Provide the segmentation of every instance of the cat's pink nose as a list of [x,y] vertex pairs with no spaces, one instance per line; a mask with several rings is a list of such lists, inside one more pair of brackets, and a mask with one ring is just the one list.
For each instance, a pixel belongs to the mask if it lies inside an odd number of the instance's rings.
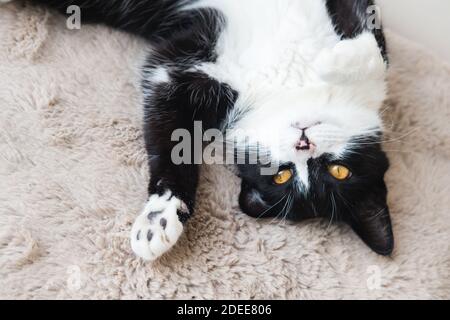
[[313,127],[314,127],[321,124],[321,122],[310,122],[307,126],[307,123],[303,123],[297,122],[293,124],[292,123],[292,127],[297,129],[301,131],[301,136],[297,143],[295,145],[295,149],[298,151],[307,151],[312,152],[316,149],[316,145],[310,141],[309,137],[307,135],[307,131]]
[[295,148],[298,151],[314,151],[315,147],[315,146],[309,139],[306,135],[305,132],[305,130],[302,131],[302,137],[301,135],[300,140],[296,143]]
[[306,129],[300,129],[302,130],[302,134],[298,142],[296,143],[295,148],[298,151],[313,151],[315,150],[315,146],[314,143],[312,143],[306,134],[306,130],[309,128],[304,128]]
[[311,145],[309,142],[310,141],[301,140],[297,143],[296,148],[296,149],[300,151],[301,150],[309,150]]

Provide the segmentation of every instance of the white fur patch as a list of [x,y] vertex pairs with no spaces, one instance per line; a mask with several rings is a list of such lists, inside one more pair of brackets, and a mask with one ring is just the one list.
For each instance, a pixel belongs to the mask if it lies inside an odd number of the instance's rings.
[[155,84],[166,83],[170,81],[170,77],[168,72],[166,68],[164,67],[159,67],[155,69],[152,74],[148,80],[152,83]]
[[154,69],[144,69],[143,72],[143,78],[146,84],[143,89],[144,98],[146,99],[150,98],[153,93],[153,87],[159,84],[167,83],[170,82],[170,76],[169,72],[166,67],[161,66]]
[[178,240],[183,231],[183,225],[179,220],[177,211],[185,207],[184,203],[177,198],[171,195],[171,192],[168,192],[162,196],[152,195],[150,198],[143,211],[136,219],[131,232],[131,246],[136,255],[146,260],[152,261],[155,260],[173,247]]

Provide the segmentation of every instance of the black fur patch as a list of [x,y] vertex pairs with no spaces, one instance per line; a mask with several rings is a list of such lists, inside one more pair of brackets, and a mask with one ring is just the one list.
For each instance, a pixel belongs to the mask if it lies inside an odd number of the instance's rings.
[[69,6],[76,5],[81,9],[81,23],[101,23],[145,38],[152,41],[157,42],[164,41],[175,32],[187,29],[192,25],[190,14],[179,13],[179,9],[184,6],[196,1],[197,0],[125,0],[33,0],[34,3],[42,4],[54,8],[64,14]]

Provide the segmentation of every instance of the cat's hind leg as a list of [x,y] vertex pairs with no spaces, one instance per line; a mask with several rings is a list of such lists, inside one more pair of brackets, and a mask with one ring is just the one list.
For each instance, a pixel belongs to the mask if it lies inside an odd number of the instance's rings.
[[[79,8],[81,17],[81,23],[96,23],[105,24],[111,27],[137,35],[151,41],[155,40],[158,41],[162,38],[166,38],[181,28],[181,26],[186,27],[185,22],[189,19],[189,15],[183,9],[188,1],[184,0],[77,0],[27,0],[31,3],[48,7],[66,15],[69,7],[75,6]],[[10,2],[6,0],[0,0],[0,3],[5,2]]]

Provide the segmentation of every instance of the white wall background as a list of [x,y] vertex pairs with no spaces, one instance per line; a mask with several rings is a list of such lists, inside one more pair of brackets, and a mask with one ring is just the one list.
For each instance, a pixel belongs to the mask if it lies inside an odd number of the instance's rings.
[[450,62],[450,0],[375,0],[380,7],[384,26],[400,34],[409,39],[420,43],[439,56]]

